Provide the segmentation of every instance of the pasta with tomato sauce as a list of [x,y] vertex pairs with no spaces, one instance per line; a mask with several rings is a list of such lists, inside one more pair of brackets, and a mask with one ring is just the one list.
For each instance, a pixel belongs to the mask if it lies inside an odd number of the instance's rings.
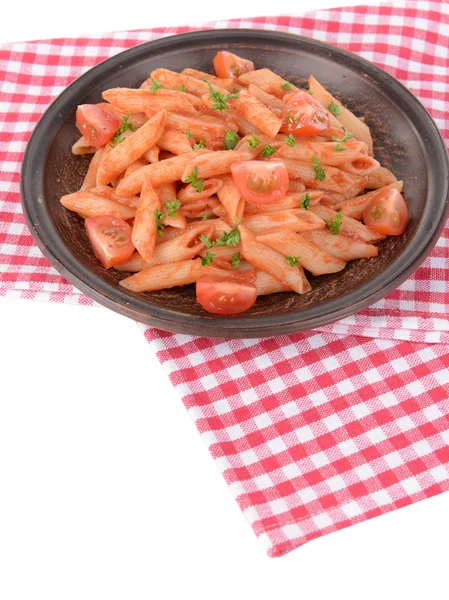
[[82,137],[73,145],[73,153],[93,155],[81,189],[61,197],[61,204],[85,219],[86,232],[94,253],[105,269],[113,268],[125,274],[119,285],[133,292],[146,292],[196,283],[197,300],[208,313],[237,314],[249,309],[260,295],[284,292],[306,293],[312,289],[305,273],[316,275],[342,271],[349,260],[374,258],[378,252],[377,244],[387,236],[403,234],[408,222],[407,205],[402,195],[403,183],[373,157],[373,144],[369,127],[310,75],[308,90],[301,89],[267,68],[256,69],[252,62],[223,50],[213,60],[215,75],[188,68],[179,73],[161,68],[154,70],[138,89],[118,88],[103,91],[103,102],[77,106],[76,123]]

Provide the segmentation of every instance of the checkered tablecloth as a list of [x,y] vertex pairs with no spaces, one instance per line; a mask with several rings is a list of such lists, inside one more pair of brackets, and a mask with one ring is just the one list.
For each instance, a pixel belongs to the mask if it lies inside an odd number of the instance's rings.
[[[431,255],[409,280],[383,300],[355,316],[310,332],[262,340],[215,340],[167,333],[141,325],[142,331],[162,363],[241,508],[269,555],[278,556],[314,538],[449,489],[449,231],[447,227]],[[20,209],[19,173],[25,145],[35,124],[53,98],[90,67],[120,51],[149,40],[186,31],[226,27],[271,29],[305,35],[340,46],[371,60],[401,81],[425,104],[449,142],[449,6],[444,2],[419,1],[357,7],[308,13],[300,17],[255,18],[172,28],[124,32],[79,38],[11,44],[0,48],[0,295],[84,304],[95,304],[65,281],[48,263],[33,242]]]

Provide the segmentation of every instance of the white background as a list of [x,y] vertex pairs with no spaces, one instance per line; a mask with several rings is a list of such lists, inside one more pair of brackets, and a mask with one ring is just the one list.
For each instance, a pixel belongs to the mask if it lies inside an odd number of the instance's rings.
[[[197,600],[297,598],[325,600],[447,599],[447,542],[449,535],[449,493],[316,540],[280,559],[267,558],[229,492],[190,419],[136,324],[105,309],[2,299],[0,305],[0,600],[115,600],[153,598],[159,600],[184,598]],[[186,23],[218,18],[288,13],[340,5],[336,0],[321,0],[308,4],[294,0],[279,0],[266,6],[260,1],[209,3],[200,10],[190,3],[156,2],[117,4],[83,0],[71,5],[44,0],[37,2],[9,2],[2,10],[1,42]]]

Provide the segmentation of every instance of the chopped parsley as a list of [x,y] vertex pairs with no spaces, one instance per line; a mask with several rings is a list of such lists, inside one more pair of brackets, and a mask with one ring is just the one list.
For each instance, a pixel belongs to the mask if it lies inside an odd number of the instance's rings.
[[206,142],[202,139],[200,139],[199,143],[193,145],[193,150],[201,149],[202,148],[206,147]]
[[249,145],[249,146],[251,149],[255,149],[260,143],[260,139],[255,135],[253,135],[247,140]]
[[188,130],[186,131],[185,132],[185,136],[190,139],[192,136],[191,132]]
[[154,210],[154,215],[156,223],[156,229],[157,235],[161,236],[163,235],[163,231],[162,230],[167,226],[161,222],[162,218],[164,217],[164,213],[162,211],[158,210]]
[[123,135],[124,132],[129,130],[133,132],[135,131],[133,124],[129,122],[130,112],[125,116],[123,116],[123,121],[111,141],[112,142],[111,147],[114,147],[121,143],[125,138]]
[[300,202],[300,208],[307,210],[309,210],[311,206],[311,199],[309,193],[305,193]]
[[212,106],[212,110],[217,110],[221,111],[229,108],[227,103],[230,98],[234,99],[238,98],[238,93],[226,94],[222,94],[214,89],[209,82],[208,85],[210,92],[210,97],[213,101]]
[[162,84],[155,79],[153,78],[151,78],[152,83],[150,89],[151,93],[154,94],[158,89],[163,88],[163,84]]
[[327,107],[330,112],[336,116],[339,116],[342,112],[342,111],[337,103],[333,102],[330,102]]
[[315,180],[320,181],[324,181],[326,177],[325,171],[324,171],[318,158],[312,155],[311,159],[312,161],[315,174]]
[[338,143],[333,147],[334,151],[340,152],[345,151],[348,149],[344,147],[340,144]]
[[240,234],[237,228],[238,224],[237,226],[227,233],[223,232],[222,236],[216,240],[216,244],[218,247],[227,246],[236,246],[240,241]]
[[226,149],[230,150],[235,148],[238,142],[239,138],[237,132],[231,130],[227,130],[225,134],[225,138],[224,142]]
[[281,85],[281,88],[287,91],[291,90],[292,88],[292,86],[290,82],[289,81],[285,81],[284,84]]
[[203,234],[199,238],[207,248],[211,248],[214,244],[215,243],[211,241],[209,237]]
[[287,256],[285,257],[287,262],[290,267],[294,267],[298,266],[299,262],[299,257],[291,256]]
[[[352,133],[348,133],[341,138],[341,139],[334,137],[332,137],[332,141],[339,143],[343,143],[348,141],[354,137],[354,134]],[[344,129],[343,127],[343,131],[346,131],[345,127]]]
[[202,220],[208,220],[209,218],[207,214],[204,214],[202,218]]
[[180,86],[177,90],[182,92],[187,93],[187,90],[184,84],[182,82]]
[[182,204],[177,198],[175,198],[171,201],[167,201],[164,203],[166,208],[167,208],[169,218],[170,217],[177,217],[178,213],[178,210],[181,208]]
[[335,235],[340,233],[340,228],[343,217],[343,214],[335,214],[331,220],[324,219],[324,221],[327,227],[332,234]]
[[199,167],[195,166],[190,175],[186,180],[186,183],[189,183],[198,193],[203,191],[204,185],[204,178],[198,178],[198,168]]
[[211,265],[216,255],[215,254],[210,252],[206,252],[204,256],[201,260],[201,265],[203,266],[207,266]]
[[264,157],[268,157],[272,155],[277,152],[277,149],[276,149],[270,145],[266,145],[262,150],[261,153]]
[[239,252],[232,255],[232,260],[231,264],[232,268],[237,269],[240,263],[240,257],[241,253]]
[[290,134],[283,139],[285,139],[285,143],[290,147],[293,147],[296,143],[295,139],[292,134]]
[[309,95],[313,95],[313,92],[311,88],[310,87],[306,90]]

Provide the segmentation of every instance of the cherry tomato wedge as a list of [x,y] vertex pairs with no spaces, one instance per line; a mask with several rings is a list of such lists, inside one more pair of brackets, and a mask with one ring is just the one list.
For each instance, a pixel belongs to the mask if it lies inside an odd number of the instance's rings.
[[132,228],[126,222],[121,219],[110,216],[89,217],[85,221],[86,230],[95,255],[100,261],[106,269],[126,260],[132,255],[135,249],[131,239],[132,233]]
[[391,189],[386,189],[380,191],[373,196],[370,203],[363,213],[363,221],[369,227],[380,234],[393,236],[400,235],[405,231],[408,223],[408,210],[407,205],[403,197],[397,190]]
[[255,70],[253,62],[242,58],[232,53],[225,51],[219,51],[213,60],[214,69],[218,77],[225,78],[235,77],[236,78],[247,72]]
[[76,116],[76,124],[80,132],[90,145],[98,148],[110,140],[115,134],[119,128],[121,123],[120,119],[111,111],[106,108],[91,104],[78,105]]
[[310,137],[319,134],[319,132],[329,129],[330,124],[328,116],[323,106],[309,94],[302,90],[301,92],[289,94],[284,98],[285,106],[281,114],[281,118],[282,122],[281,131],[293,135]]
[[244,200],[253,205],[260,206],[276,203],[287,194],[289,183],[289,179],[287,170],[284,164],[278,161],[242,161],[234,163],[231,167],[231,171],[233,179],[238,191]]
[[245,280],[230,276],[229,277],[211,274],[202,276],[197,280],[196,287],[196,293],[197,299],[200,304],[206,311],[216,314],[237,314],[246,311],[255,303],[257,296],[256,285]]

